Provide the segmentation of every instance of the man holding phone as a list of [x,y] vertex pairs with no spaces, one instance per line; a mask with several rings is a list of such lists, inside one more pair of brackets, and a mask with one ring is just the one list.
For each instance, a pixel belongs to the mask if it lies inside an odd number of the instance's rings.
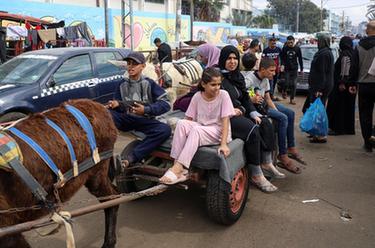
[[157,121],[154,117],[165,113],[170,110],[170,106],[167,94],[163,88],[162,88],[152,80],[143,76],[142,72],[145,67],[145,58],[143,54],[139,52],[131,52],[124,60],[127,61],[129,78],[125,78],[123,83],[118,88],[114,95],[114,100],[109,101],[106,106],[110,109],[111,114],[117,128],[122,131],[139,131],[145,134],[146,138],[141,141],[134,149],[132,153],[124,162],[126,166],[140,161],[148,155],[171,135],[171,128],[166,124]]

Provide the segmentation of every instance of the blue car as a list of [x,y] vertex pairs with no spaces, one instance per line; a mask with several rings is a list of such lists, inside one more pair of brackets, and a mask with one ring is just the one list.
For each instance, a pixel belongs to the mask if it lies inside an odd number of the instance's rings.
[[124,69],[110,63],[109,60],[123,60],[130,51],[126,49],[108,48],[98,48],[89,47],[85,48],[66,48],[46,49],[24,53],[8,61],[0,66],[0,123],[11,121],[21,118],[31,113],[39,112],[58,105],[66,100],[80,98],[88,98],[99,102],[104,103],[111,99],[116,88],[123,80]]

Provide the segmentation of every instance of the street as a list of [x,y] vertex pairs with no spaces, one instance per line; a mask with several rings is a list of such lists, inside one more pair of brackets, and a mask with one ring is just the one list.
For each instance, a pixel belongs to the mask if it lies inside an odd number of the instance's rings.
[[[310,144],[305,134],[301,133],[298,127],[304,96],[298,96],[296,105],[292,107],[296,112],[295,130],[297,145],[308,164],[304,166],[302,174],[296,175],[287,172],[287,178],[272,181],[280,189],[276,193],[266,194],[251,186],[247,205],[240,220],[232,226],[223,226],[213,223],[207,216],[205,209],[204,189],[193,186],[187,191],[174,188],[159,195],[145,198],[120,205],[117,232],[117,248],[150,248],[154,247],[173,248],[177,247],[184,248],[214,247],[219,248],[234,247],[238,248],[299,247],[362,247],[375,247],[375,153],[364,153],[357,112],[355,136],[330,136],[327,144]],[[104,235],[104,215],[102,211],[80,217],[74,220],[73,229],[77,247],[93,248],[101,247]],[[58,233],[47,237],[41,237],[34,231],[24,233],[33,248],[46,247],[61,248],[65,247],[65,229],[61,228]],[[94,199],[83,189],[70,202],[81,202],[68,208],[72,209],[80,207],[82,199]],[[118,153],[129,140],[121,137],[117,144],[116,149]],[[320,199],[306,204],[301,201]],[[284,100],[285,106],[291,106]],[[87,204],[95,204],[94,200]]]

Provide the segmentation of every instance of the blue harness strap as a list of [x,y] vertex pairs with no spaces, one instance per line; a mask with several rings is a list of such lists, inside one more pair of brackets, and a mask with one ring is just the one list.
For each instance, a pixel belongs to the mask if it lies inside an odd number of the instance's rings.
[[76,119],[84,130],[86,132],[87,138],[89,142],[92,153],[92,157],[95,163],[96,164],[100,162],[100,158],[96,144],[96,142],[94,132],[92,126],[87,118],[81,111],[76,108],[72,106],[67,104],[65,107]]
[[70,154],[71,160],[73,167],[73,173],[74,177],[78,176],[78,164],[73,146],[65,132],[55,123],[49,119],[47,117],[46,119],[46,123],[56,131],[66,143]]
[[64,181],[64,177],[60,170],[58,169],[56,165],[46,152],[32,139],[28,136],[16,128],[11,126],[8,130],[21,139],[31,147],[42,159],[48,166],[56,175],[62,183]]

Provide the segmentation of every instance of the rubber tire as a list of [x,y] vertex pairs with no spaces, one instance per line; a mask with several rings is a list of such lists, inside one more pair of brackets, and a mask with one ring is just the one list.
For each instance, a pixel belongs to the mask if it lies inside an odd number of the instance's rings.
[[23,118],[27,116],[28,115],[21,112],[10,112],[5,114],[0,117],[0,123],[10,122],[13,121]]
[[[230,225],[235,223],[240,217],[247,203],[249,190],[249,181],[245,184],[245,194],[239,210],[235,213],[232,212],[230,202],[230,195],[231,185],[223,180],[219,175],[219,172],[216,170],[209,171],[206,193],[206,207],[208,215],[211,219],[220,224],[226,225]],[[247,167],[244,167],[245,172],[247,173],[247,177],[248,181],[250,174]]]

